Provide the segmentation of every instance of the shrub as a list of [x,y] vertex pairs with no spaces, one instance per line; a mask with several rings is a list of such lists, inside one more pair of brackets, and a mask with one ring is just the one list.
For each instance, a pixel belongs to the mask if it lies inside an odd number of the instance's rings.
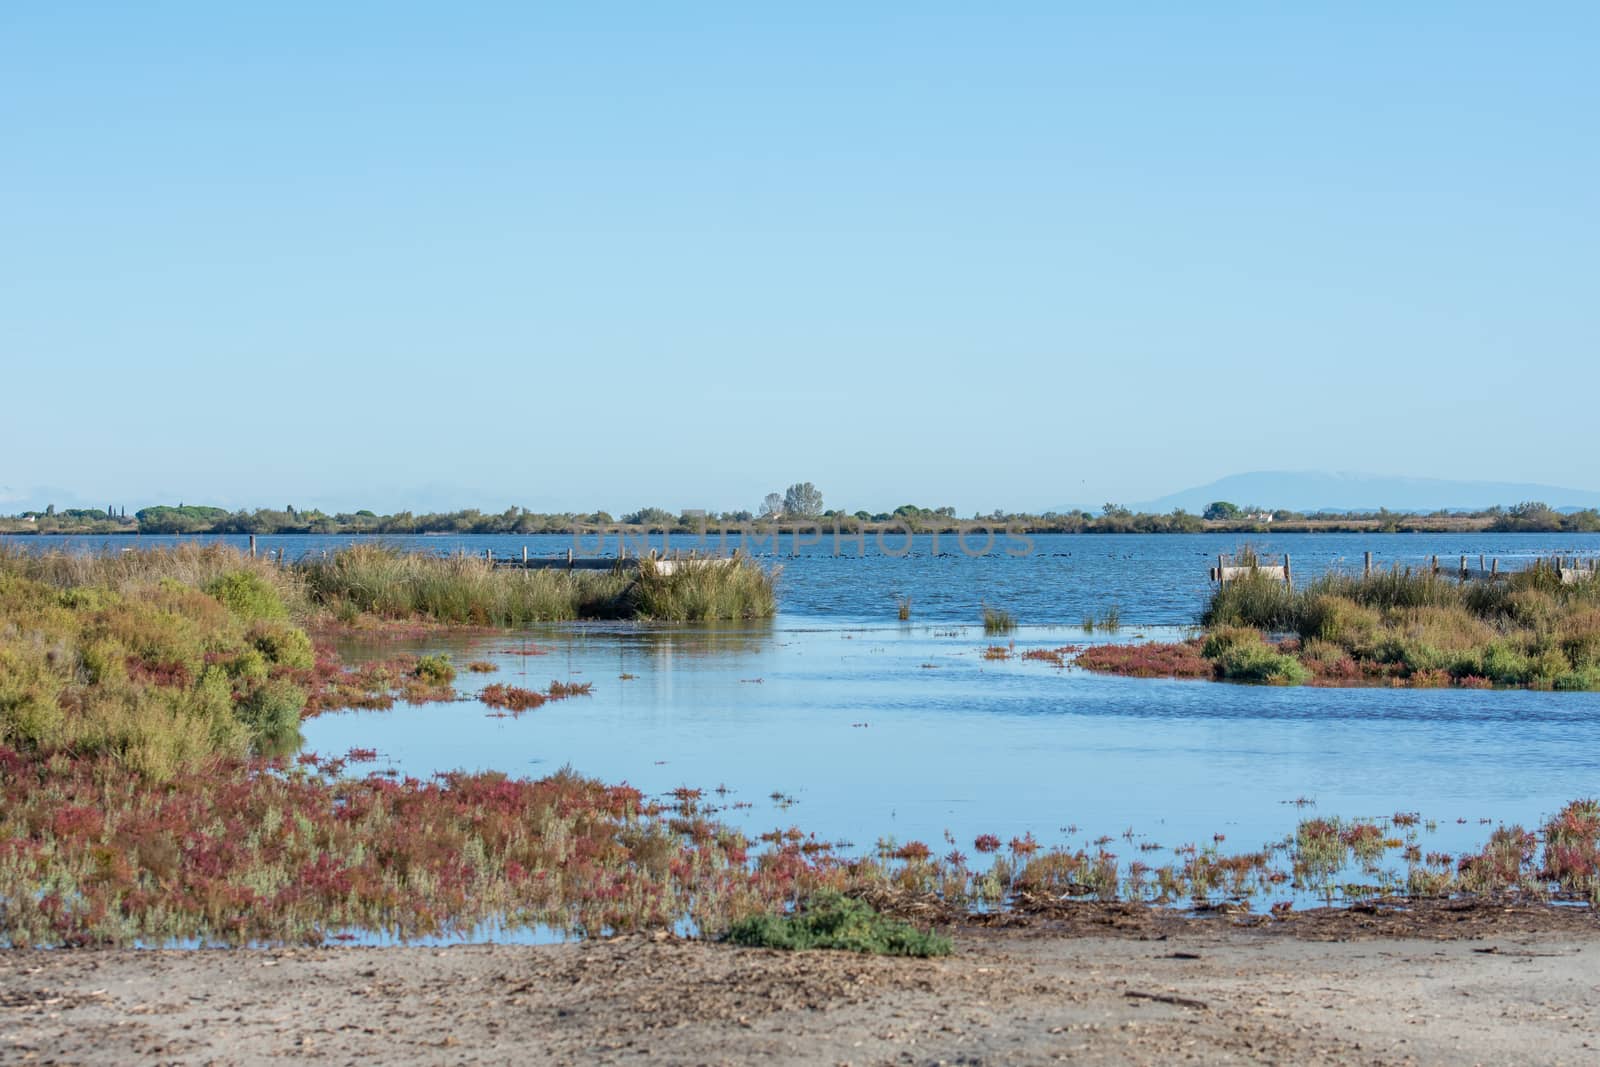
[[212,580],[203,587],[203,591],[222,603],[236,616],[245,620],[266,620],[287,618],[287,611],[278,591],[259,574],[250,570],[236,570]]
[[1524,652],[1506,640],[1497,640],[1488,645],[1481,653],[1478,669],[1473,673],[1504,685],[1522,685],[1532,677],[1532,665]]
[[1201,655],[1208,659],[1217,659],[1238,647],[1257,646],[1263,643],[1262,635],[1258,630],[1246,627],[1223,627],[1213,631],[1206,636],[1201,648]]
[[821,891],[807,900],[792,914],[782,915],[767,913],[751,916],[731,925],[725,939],[737,945],[792,950],[837,950],[880,955],[927,957],[949,955],[953,948],[947,938],[920,930],[905,922],[885,917],[865,903],[833,891]]
[[256,623],[247,635],[252,645],[271,663],[294,669],[310,669],[315,663],[315,654],[311,640],[303,630],[283,623]]
[[1272,684],[1301,685],[1310,678],[1310,672],[1293,656],[1279,651],[1266,644],[1260,632],[1241,628],[1224,628],[1208,636],[1201,653],[1214,662],[1219,676],[1228,680]]
[[301,713],[307,703],[307,694],[297,686],[283,680],[269,680],[256,688],[239,703],[237,713],[239,717],[251,730],[258,748],[272,749],[285,739],[297,737]]
[[420,658],[412,672],[415,677],[432,685],[448,685],[456,678],[456,671],[448,655],[425,655]]

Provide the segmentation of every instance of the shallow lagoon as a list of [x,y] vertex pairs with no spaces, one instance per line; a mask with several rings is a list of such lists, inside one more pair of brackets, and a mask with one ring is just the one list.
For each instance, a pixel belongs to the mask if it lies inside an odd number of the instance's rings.
[[704,789],[723,819],[754,834],[792,826],[869,851],[881,835],[947,850],[945,831],[970,855],[976,834],[1033,835],[1042,843],[1081,846],[1109,834],[1126,861],[1143,842],[1163,845],[1140,858],[1165,863],[1173,847],[1225,837],[1224,851],[1247,851],[1284,838],[1306,816],[1380,817],[1413,810],[1439,825],[1421,838],[1425,849],[1458,850],[1482,844],[1493,821],[1536,825],[1569,799],[1596,793],[1600,776],[1600,694],[1459,690],[1281,688],[1107,677],[1023,659],[985,660],[984,648],[1014,642],[1015,650],[1178,634],[1154,628],[1087,634],[1077,627],[1024,627],[1008,638],[989,638],[980,627],[914,623],[859,626],[785,615],[773,624],[711,629],[583,625],[545,628],[510,637],[424,641],[413,647],[493,661],[499,672],[458,678],[464,693],[494,681],[543,689],[551,680],[592,682],[594,693],[502,719],[475,701],[323,716],[305,723],[306,748],[330,756],[361,745],[379,748],[382,765],[416,777],[456,768],[536,776],[569,765],[583,773],[663,795],[679,785]]
[[[1205,601],[1207,564],[1240,542],[1233,536],[1036,536],[1033,555],[968,557],[919,537],[906,555],[833,553],[827,540],[785,560],[777,621],[711,628],[579,623],[491,637],[428,638],[409,647],[495,662],[497,673],[458,677],[463,694],[495,681],[543,689],[553,680],[592,682],[593,695],[551,703],[517,717],[497,717],[477,701],[325,715],[304,724],[305,748],[326,755],[376,747],[382,768],[420,777],[457,768],[539,776],[568,765],[586,775],[663,795],[680,786],[704,789],[719,818],[755,834],[793,826],[867,853],[881,837],[922,841],[943,854],[946,834],[969,856],[977,834],[1033,835],[1045,846],[1083,847],[1106,834],[1119,858],[1160,865],[1185,843],[1243,852],[1282,840],[1310,815],[1379,818],[1414,810],[1437,827],[1417,830],[1423,849],[1453,852],[1478,847],[1500,821],[1536,826],[1570,799],[1600,794],[1600,693],[1452,690],[1275,688],[1107,677],[1020,659],[986,660],[984,648],[1014,642],[1017,650],[1180,634]],[[1262,551],[1293,553],[1298,576],[1359,567],[1363,550],[1402,566],[1485,553],[1512,567],[1542,554],[1600,552],[1600,534],[1291,535],[1254,538]],[[564,555],[570,536],[394,538],[401,547],[446,552]],[[111,551],[173,543],[177,538],[12,538],[16,547]],[[1009,608],[1025,624],[1012,636],[991,639],[976,622],[983,603]],[[283,547],[290,558],[347,545],[349,538],[262,537],[263,551]],[[1117,604],[1126,623],[1117,635],[1083,633],[1078,620]],[[348,657],[392,655],[388,645],[345,648]],[[893,622],[899,596],[912,597],[912,622]]]

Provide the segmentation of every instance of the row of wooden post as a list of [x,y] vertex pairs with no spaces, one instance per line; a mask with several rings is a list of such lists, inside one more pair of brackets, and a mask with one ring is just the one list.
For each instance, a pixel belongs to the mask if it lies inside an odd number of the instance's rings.
[[[251,558],[257,558],[257,542],[256,535],[249,535],[248,544],[248,551]],[[277,550],[277,562],[282,567],[286,562],[286,549],[280,546]],[[269,560],[271,559],[273,554],[269,548],[267,555]]]
[[[1554,566],[1559,570],[1586,568],[1592,572],[1600,572],[1600,560],[1570,560],[1560,556],[1552,558]],[[1491,559],[1485,554],[1480,554],[1478,572],[1479,576],[1496,577],[1500,574],[1498,558]],[[1219,583],[1224,583],[1229,570],[1238,570],[1243,568],[1227,566],[1227,556],[1218,554],[1215,576]],[[1292,589],[1291,557],[1285,552],[1281,568],[1282,579]],[[1374,574],[1373,552],[1364,551],[1363,572],[1368,579]],[[1469,576],[1468,555],[1462,554],[1459,558],[1458,576],[1464,580]],[[1436,554],[1430,557],[1430,569],[1433,576],[1441,573],[1439,558]],[[1396,574],[1401,573],[1402,565],[1396,560],[1392,565],[1392,569]],[[1404,566],[1404,573],[1408,576],[1412,574],[1412,566]],[[1261,568],[1270,571],[1278,571],[1279,567],[1274,566]]]

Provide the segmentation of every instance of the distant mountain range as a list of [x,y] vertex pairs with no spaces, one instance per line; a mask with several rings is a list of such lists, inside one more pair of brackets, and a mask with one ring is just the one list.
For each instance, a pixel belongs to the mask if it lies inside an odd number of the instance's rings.
[[1440,510],[1472,511],[1539,500],[1561,511],[1600,507],[1600,492],[1528,483],[1473,481],[1393,477],[1313,471],[1261,471],[1232,475],[1208,484],[1133,505],[1135,511],[1165,513],[1179,507],[1197,514],[1214,501],[1226,501],[1239,505],[1299,511],[1375,511],[1385,507],[1391,511],[1423,513]]

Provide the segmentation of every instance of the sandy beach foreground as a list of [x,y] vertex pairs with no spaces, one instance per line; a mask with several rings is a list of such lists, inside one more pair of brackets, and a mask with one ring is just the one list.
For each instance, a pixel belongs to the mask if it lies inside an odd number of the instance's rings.
[[1254,1062],[1353,1064],[1593,1063],[1600,1055],[1600,932],[1587,914],[1549,920],[1509,913],[1403,926],[1351,918],[1245,927],[1222,921],[1046,923],[1011,929],[958,931],[955,956],[936,960],[885,959],[837,953],[791,954],[645,936],[545,947],[491,946],[170,952],[80,951],[0,953],[0,1060],[9,1063],[264,1063],[284,1059],[323,1063],[813,1063]]

